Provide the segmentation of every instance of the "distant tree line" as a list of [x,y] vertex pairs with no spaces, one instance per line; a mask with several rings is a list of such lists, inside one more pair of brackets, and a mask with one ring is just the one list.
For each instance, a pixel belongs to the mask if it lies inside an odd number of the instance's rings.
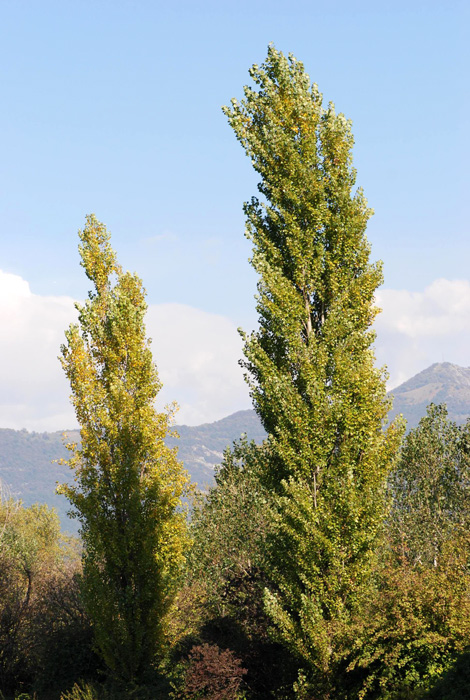
[[[82,264],[93,288],[62,348],[62,363],[72,389],[81,442],[68,445],[75,482],[59,489],[68,496],[81,528],[80,543],[62,537],[55,513],[43,506],[26,507],[5,496],[0,505],[0,688],[5,697],[74,700],[169,698],[176,700],[294,700],[429,699],[453,700],[469,697],[470,595],[470,423],[460,427],[449,420],[444,406],[431,406],[417,428],[404,437],[404,422],[387,423],[386,374],[374,366],[374,295],[382,280],[381,263],[371,263],[365,228],[371,213],[361,190],[355,188],[351,124],[323,100],[299,61],[270,47],[265,63],[250,70],[255,87],[246,87],[244,99],[223,110],[260,178],[259,195],[246,204],[247,235],[253,243],[252,264],[258,275],[258,331],[244,335],[244,366],[254,405],[268,436],[261,446],[243,439],[227,450],[208,494],[192,491],[176,453],[163,442],[171,430],[171,412],[157,413],[153,403],[161,386],[145,334],[145,294],[139,279],[119,267],[105,227],[91,215],[80,235]],[[182,501],[192,502],[189,518]]]

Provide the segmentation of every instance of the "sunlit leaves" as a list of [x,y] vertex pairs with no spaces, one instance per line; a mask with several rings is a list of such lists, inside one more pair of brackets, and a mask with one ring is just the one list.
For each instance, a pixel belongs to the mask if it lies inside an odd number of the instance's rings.
[[271,539],[271,567],[277,590],[266,593],[266,604],[281,638],[302,659],[309,674],[322,674],[326,694],[341,652],[338,640],[355,605],[356,593],[367,575],[385,512],[385,483],[403,431],[392,426],[384,431],[384,423],[390,404],[386,397],[384,373],[374,367],[372,323],[378,311],[374,304],[374,293],[382,281],[381,264],[369,262],[370,246],[364,234],[371,212],[360,189],[354,189],[356,176],[352,163],[353,139],[350,122],[331,105],[324,109],[321,94],[305,72],[302,63],[270,46],[265,63],[250,70],[256,88],[246,87],[243,101],[234,100],[223,111],[261,179],[258,189],[262,197],[245,204],[247,235],[253,243],[252,263],[259,276],[258,295],[259,330],[245,337],[245,366],[254,404],[269,435],[270,458],[266,463],[264,481],[277,495],[276,529]]
[[81,428],[81,444],[70,447],[72,455],[68,463],[75,472],[75,484],[61,486],[61,492],[67,495],[81,524],[81,533],[85,544],[84,567],[84,589],[88,611],[93,622],[97,644],[108,667],[116,678],[128,683],[143,677],[165,639],[165,618],[172,601],[175,578],[182,563],[185,540],[185,519],[180,507],[186,476],[177,460],[175,451],[166,447],[164,440],[170,429],[172,411],[157,414],[153,402],[161,386],[145,332],[144,319],[146,309],[145,294],[138,276],[120,270],[105,226],[89,215],[84,231],[80,232],[82,265],[94,286],[85,304],[79,307],[79,322],[66,332],[67,343],[62,346],[62,364],[72,389],[72,399]]

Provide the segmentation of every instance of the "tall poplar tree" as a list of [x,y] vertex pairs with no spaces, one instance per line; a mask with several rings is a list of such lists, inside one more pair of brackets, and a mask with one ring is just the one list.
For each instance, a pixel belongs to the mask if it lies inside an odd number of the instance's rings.
[[153,404],[161,385],[145,334],[144,317],[146,311],[145,294],[139,277],[122,270],[118,264],[106,228],[91,214],[83,231],[79,232],[81,263],[94,288],[84,306],[77,305],[80,320],[66,331],[67,343],[63,345],[61,362],[72,389],[72,399],[80,427],[81,444],[68,446],[72,453],[69,464],[75,474],[75,484],[61,486],[61,492],[68,497],[81,524],[81,534],[84,544],[84,591],[86,607],[92,621],[97,646],[113,678],[128,686],[142,681],[165,640],[165,618],[172,601],[175,577],[182,562],[186,522],[179,506],[186,479],[174,451],[163,444],[170,427],[171,412],[158,413]]
[[384,373],[374,367],[372,323],[378,311],[374,304],[374,293],[382,281],[381,263],[370,263],[370,247],[364,232],[371,213],[361,189],[354,189],[356,174],[352,164],[352,124],[330,104],[324,109],[317,85],[311,84],[302,64],[291,55],[287,58],[270,45],[265,63],[249,70],[256,87],[244,87],[245,99],[223,109],[236,135],[261,178],[258,188],[261,196],[244,205],[248,237],[253,242],[252,264],[259,276],[257,303],[259,330],[244,337],[247,375],[255,408],[267,432],[271,456],[266,464],[265,481],[277,496],[276,523],[271,552],[273,589],[266,592],[266,605],[281,639],[299,656],[307,681],[316,682],[317,692],[329,697],[342,653],[340,639],[357,604],[361,582],[365,580],[384,516],[386,480],[402,431],[383,425],[391,403],[387,399]]

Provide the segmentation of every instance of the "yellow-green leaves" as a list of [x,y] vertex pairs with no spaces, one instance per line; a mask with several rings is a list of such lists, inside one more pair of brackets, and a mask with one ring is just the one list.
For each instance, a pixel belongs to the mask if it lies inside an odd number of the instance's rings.
[[84,231],[80,232],[82,264],[94,287],[84,305],[79,307],[79,321],[66,332],[67,343],[62,346],[62,365],[71,385],[72,399],[81,428],[81,443],[71,447],[70,467],[75,471],[75,484],[60,487],[68,497],[79,520],[85,546],[84,563],[84,591],[88,612],[93,622],[97,645],[114,678],[127,684],[141,680],[148,671],[165,638],[165,618],[173,599],[175,579],[182,564],[186,540],[185,519],[180,505],[187,478],[177,460],[176,452],[166,447],[164,440],[170,429],[172,413],[156,413],[153,402],[161,386],[145,333],[144,318],[146,310],[145,294],[138,276],[120,270],[105,226],[89,215]]

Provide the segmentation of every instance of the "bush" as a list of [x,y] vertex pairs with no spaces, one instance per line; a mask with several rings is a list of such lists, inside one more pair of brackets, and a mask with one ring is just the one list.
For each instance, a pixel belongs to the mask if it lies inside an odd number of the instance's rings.
[[248,671],[242,667],[242,663],[231,650],[221,649],[216,645],[204,644],[198,646],[194,646],[190,652],[183,679],[183,685],[175,697],[184,700],[193,700],[197,698],[205,698],[209,700],[236,700],[242,696],[241,691],[243,677]]
[[92,650],[91,628],[82,606],[80,591],[80,576],[81,568],[79,547],[76,541],[64,539],[61,535],[57,514],[46,506],[35,505],[25,509],[20,502],[0,501],[0,690],[11,695],[30,690],[41,692],[69,687],[80,678],[94,679],[98,661]]
[[[364,609],[361,637],[361,646],[357,645],[355,656],[349,667],[352,676],[360,678],[362,672],[365,680],[358,697],[400,700],[428,697],[425,693],[442,679],[462,653],[466,650],[470,636],[470,577],[467,570],[467,547],[464,542],[459,548],[455,542],[453,547],[442,548],[439,566],[421,567],[411,565],[406,559],[399,564],[393,559],[385,563],[379,578],[376,592]],[[430,698],[445,697],[431,694]]]

